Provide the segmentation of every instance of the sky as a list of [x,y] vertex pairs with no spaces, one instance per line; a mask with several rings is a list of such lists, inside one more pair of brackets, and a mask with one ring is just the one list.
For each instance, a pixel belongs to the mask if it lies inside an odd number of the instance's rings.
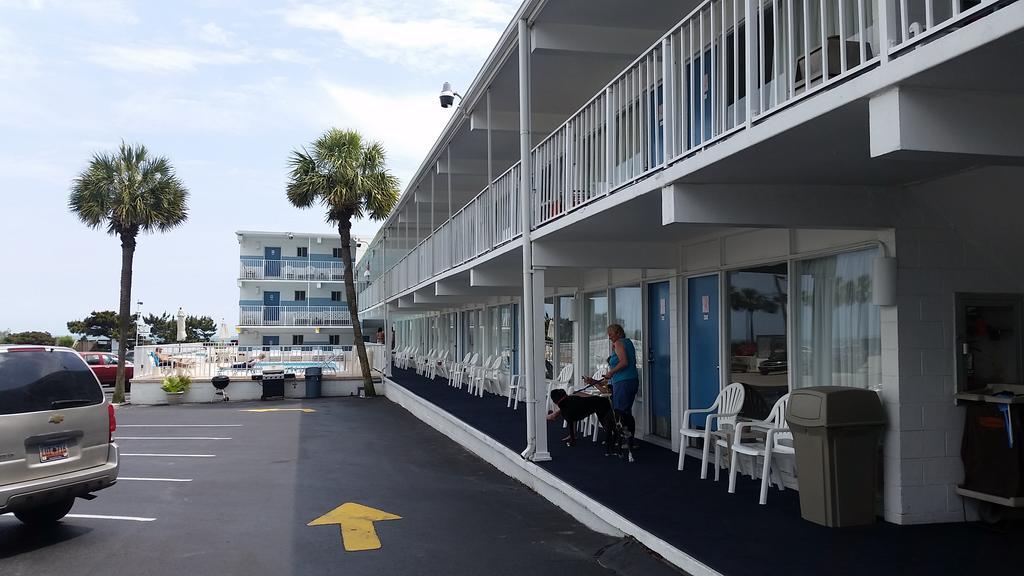
[[[184,311],[232,324],[237,314],[237,230],[331,232],[320,209],[296,210],[284,198],[288,154],[332,127],[357,129],[386,147],[390,168],[405,186],[455,109],[441,109],[436,98],[444,81],[465,90],[518,7],[518,0],[338,0],[332,1],[178,0],[171,2],[104,0],[0,0],[0,228],[10,264],[0,283],[0,330],[67,333],[66,323],[96,310],[118,310],[121,243],[104,231],[87,228],[66,209],[70,185],[95,153],[115,151],[121,141],[145,144],[153,154],[167,156],[190,192],[188,222],[170,233],[140,236],[134,265],[133,302],[143,301],[143,313]],[[357,222],[353,233],[370,236],[377,231],[377,223]]]

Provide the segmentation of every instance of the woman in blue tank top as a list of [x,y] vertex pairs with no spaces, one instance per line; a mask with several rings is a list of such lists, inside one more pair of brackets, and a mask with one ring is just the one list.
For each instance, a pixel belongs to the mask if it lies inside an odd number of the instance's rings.
[[635,420],[632,415],[632,406],[639,387],[639,376],[636,366],[636,353],[634,345],[625,335],[623,327],[618,324],[608,325],[607,334],[612,344],[613,352],[608,359],[609,368],[603,379],[599,381],[584,376],[585,383],[596,385],[607,392],[606,383],[610,384],[612,405],[626,432],[626,437],[629,448],[632,448],[632,438],[635,433]]

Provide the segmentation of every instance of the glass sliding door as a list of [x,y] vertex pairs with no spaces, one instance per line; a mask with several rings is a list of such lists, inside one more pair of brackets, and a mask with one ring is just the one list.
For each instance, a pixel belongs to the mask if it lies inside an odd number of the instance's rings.
[[545,377],[550,380],[554,378],[555,353],[556,333],[557,322],[555,316],[555,306],[554,299],[548,297],[544,304],[544,324],[545,346],[544,356],[545,370]]
[[764,419],[776,400],[788,391],[787,327],[789,306],[788,301],[788,278],[787,265],[783,263],[728,272],[727,278],[729,319],[727,325],[729,336],[730,382],[741,382],[746,388],[744,407],[741,412],[743,416],[755,419]]
[[796,263],[796,287],[799,291],[798,305],[794,308],[795,344],[799,346],[793,387],[821,386],[826,385],[865,388],[878,388],[881,384],[880,310],[872,302],[872,264],[878,253],[877,248],[845,253]]
[[[571,296],[563,296],[559,298],[557,333],[558,347],[558,353],[556,365],[554,369],[556,377],[562,366],[571,365],[575,364],[574,351],[574,323],[572,319],[576,316],[572,309],[576,304],[575,298]],[[580,366],[574,365],[574,377],[577,382],[582,374],[578,372]]]
[[643,380],[643,365],[642,361],[644,348],[643,335],[643,321],[642,294],[640,286],[628,286],[613,289],[614,295],[614,314],[615,322],[623,326],[626,337],[632,341],[636,350],[637,362],[636,369]]
[[584,313],[586,320],[587,339],[585,348],[587,355],[587,359],[584,371],[574,375],[574,380],[578,380],[580,376],[590,376],[599,370],[604,371],[607,367],[607,363],[610,347],[606,332],[608,323],[608,297],[606,291],[587,293],[584,298]]

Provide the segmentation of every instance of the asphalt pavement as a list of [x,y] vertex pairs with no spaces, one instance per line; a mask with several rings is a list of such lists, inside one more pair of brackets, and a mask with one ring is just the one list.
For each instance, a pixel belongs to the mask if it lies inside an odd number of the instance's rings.
[[[383,575],[397,574],[494,575],[607,575],[615,573],[597,562],[602,551],[623,549],[621,541],[590,531],[569,516],[383,398],[346,398],[163,407],[125,407],[118,410],[117,440],[122,451],[121,481],[91,501],[78,500],[70,517],[50,531],[31,532],[11,516],[0,516],[0,573],[5,576],[96,573],[153,576],[218,574]],[[372,524],[381,548],[346,552],[339,525],[307,525],[348,502],[401,517]],[[355,519],[356,532],[367,527]]]

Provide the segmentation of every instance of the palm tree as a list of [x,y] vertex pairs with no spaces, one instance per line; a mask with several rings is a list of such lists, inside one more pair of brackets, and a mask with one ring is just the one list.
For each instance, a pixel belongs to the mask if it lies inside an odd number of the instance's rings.
[[386,167],[385,151],[380,143],[365,141],[358,131],[331,129],[312,143],[312,150],[293,151],[289,160],[290,172],[286,198],[296,207],[309,208],[318,202],[327,209],[326,222],[337,226],[341,238],[346,298],[352,324],[354,341],[361,365],[365,393],[368,397],[375,395],[370,368],[359,322],[353,271],[351,231],[352,219],[366,216],[375,221],[384,220],[396,205],[399,193],[398,182]]
[[748,316],[748,342],[755,343],[753,324],[753,316],[755,312],[760,311],[768,313],[774,313],[778,310],[779,302],[768,297],[759,291],[753,288],[743,288],[739,290],[732,286],[730,293],[730,303],[732,309],[738,311],[742,310],[747,312]]
[[152,157],[142,144],[129,145],[122,142],[118,152],[95,154],[89,165],[73,182],[68,207],[83,223],[94,229],[104,225],[108,233],[120,237],[122,250],[120,285],[118,363],[113,401],[124,402],[124,367],[129,331],[133,259],[138,235],[143,232],[164,232],[183,224],[188,217],[187,201],[189,193],[166,157]]

